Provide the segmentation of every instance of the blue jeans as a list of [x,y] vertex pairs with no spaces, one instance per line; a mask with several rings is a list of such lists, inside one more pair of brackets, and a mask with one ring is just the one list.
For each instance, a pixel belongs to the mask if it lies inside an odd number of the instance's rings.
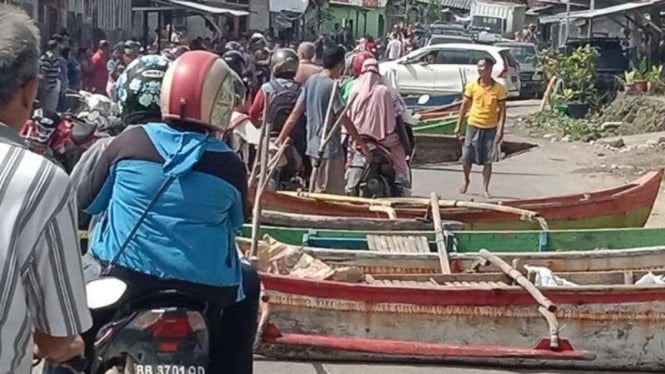
[[[210,373],[235,374],[253,374],[253,348],[257,325],[260,290],[260,280],[256,271],[248,265],[242,263],[243,283],[242,287],[246,297],[242,302],[227,304],[222,310],[221,319],[212,317],[219,314],[215,310],[215,302],[210,303],[207,317],[210,333],[210,344],[211,354]],[[150,276],[124,270],[117,274],[110,274],[126,281],[128,286],[126,294],[135,295],[140,293],[163,281]],[[93,315],[93,327],[83,335],[88,356],[92,353],[90,349],[98,330],[113,318],[113,310],[100,313],[95,311]],[[45,365],[43,374],[73,374],[69,369]],[[91,266],[91,256],[84,256],[83,264],[85,277],[89,280],[87,271]],[[211,299],[217,298],[224,292],[214,291]],[[202,295],[211,291],[203,291]],[[179,287],[165,287],[169,288],[181,288]]]

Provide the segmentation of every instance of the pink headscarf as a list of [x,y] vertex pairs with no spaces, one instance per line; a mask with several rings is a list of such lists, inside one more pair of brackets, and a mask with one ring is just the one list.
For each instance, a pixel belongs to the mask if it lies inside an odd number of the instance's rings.
[[356,97],[349,109],[349,117],[356,127],[359,133],[373,138],[378,141],[384,140],[387,136],[395,132],[396,122],[397,115],[395,111],[394,104],[389,88],[385,85],[379,72],[377,59],[368,59],[363,64],[362,70],[357,82],[351,92],[351,98]]
[[358,80],[352,90],[350,95],[352,102],[349,109],[349,118],[356,127],[360,135],[370,137],[389,149],[391,153],[390,156],[397,173],[403,175],[407,170],[405,150],[396,131],[398,113],[395,109],[395,103],[390,88],[383,81],[378,68],[378,62],[374,59],[368,59],[364,63]]

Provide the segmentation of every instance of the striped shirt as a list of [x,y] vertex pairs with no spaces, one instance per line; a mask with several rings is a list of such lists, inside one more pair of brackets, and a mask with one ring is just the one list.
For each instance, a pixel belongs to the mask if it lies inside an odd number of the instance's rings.
[[33,344],[32,331],[37,329],[46,334],[57,337],[75,336],[88,329],[92,322],[86,303],[77,232],[76,207],[66,173],[46,159],[26,149],[16,131],[0,123],[0,211],[2,215],[0,221],[0,374],[8,373],[27,374],[31,369]]
[[40,61],[40,70],[46,89],[52,90],[56,88],[57,82],[60,78],[61,68],[59,59],[56,55],[51,52],[47,52],[41,56]]

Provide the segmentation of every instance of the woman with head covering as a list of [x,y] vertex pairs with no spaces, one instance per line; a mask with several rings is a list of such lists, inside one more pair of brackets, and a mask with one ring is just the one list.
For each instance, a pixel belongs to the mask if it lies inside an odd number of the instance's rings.
[[[391,88],[385,84],[383,79],[379,72],[378,63],[376,59],[366,59],[362,65],[362,69],[351,91],[350,98],[349,118],[356,127],[359,134],[363,137],[368,138],[389,150],[389,158],[396,173],[395,181],[399,186],[403,194],[407,193],[410,181],[406,149],[401,133],[402,129],[401,116],[401,107],[395,100]],[[349,159],[349,167],[347,171],[347,193],[352,193],[357,186],[366,163],[364,156],[355,151],[355,147],[349,147],[352,153]]]

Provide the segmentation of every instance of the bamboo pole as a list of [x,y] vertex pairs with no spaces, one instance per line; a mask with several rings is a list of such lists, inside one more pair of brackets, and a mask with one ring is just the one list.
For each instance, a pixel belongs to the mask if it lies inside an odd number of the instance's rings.
[[330,117],[332,110],[334,101],[337,93],[338,87],[338,80],[333,80],[333,86],[328,104],[327,110],[324,118],[323,129],[318,152],[318,158],[314,160],[312,172],[311,171],[309,191],[314,193],[319,171],[322,161],[323,154],[325,150],[326,142],[324,141],[327,135],[328,131]]
[[441,267],[441,272],[444,274],[451,274],[451,270],[444,238],[441,219],[440,213],[438,205],[439,198],[436,193],[432,192],[430,197],[433,221],[435,233],[435,237],[437,246],[437,250]]
[[263,111],[262,125],[259,137],[259,149],[257,150],[257,154],[255,158],[253,167],[249,177],[249,187],[255,186],[258,170],[261,163],[261,150],[263,146],[263,139],[270,136],[267,124],[267,111],[270,99],[269,95],[266,95]]
[[518,271],[512,267],[507,263],[497,256],[482,248],[479,253],[480,257],[481,257],[488,262],[496,266],[504,273],[510,277],[530,294],[542,307],[551,312],[556,312],[557,306],[550,300],[542,294],[540,290],[531,282]]
[[[258,180],[258,185],[256,189],[255,194],[252,216],[252,240],[250,250],[250,261],[255,261],[258,253],[258,244],[260,228],[260,219],[262,207],[261,198],[267,182],[268,155],[270,140],[270,132],[271,122],[267,121],[267,109],[271,98],[267,95],[264,108],[263,118],[263,122],[259,147],[259,151],[256,159],[255,166],[258,161],[260,172]],[[253,177],[250,177],[250,187],[252,184]]]
[[549,100],[549,97],[557,82],[558,78],[554,76],[549,81],[545,91],[542,98],[539,110],[542,113],[545,109]]

